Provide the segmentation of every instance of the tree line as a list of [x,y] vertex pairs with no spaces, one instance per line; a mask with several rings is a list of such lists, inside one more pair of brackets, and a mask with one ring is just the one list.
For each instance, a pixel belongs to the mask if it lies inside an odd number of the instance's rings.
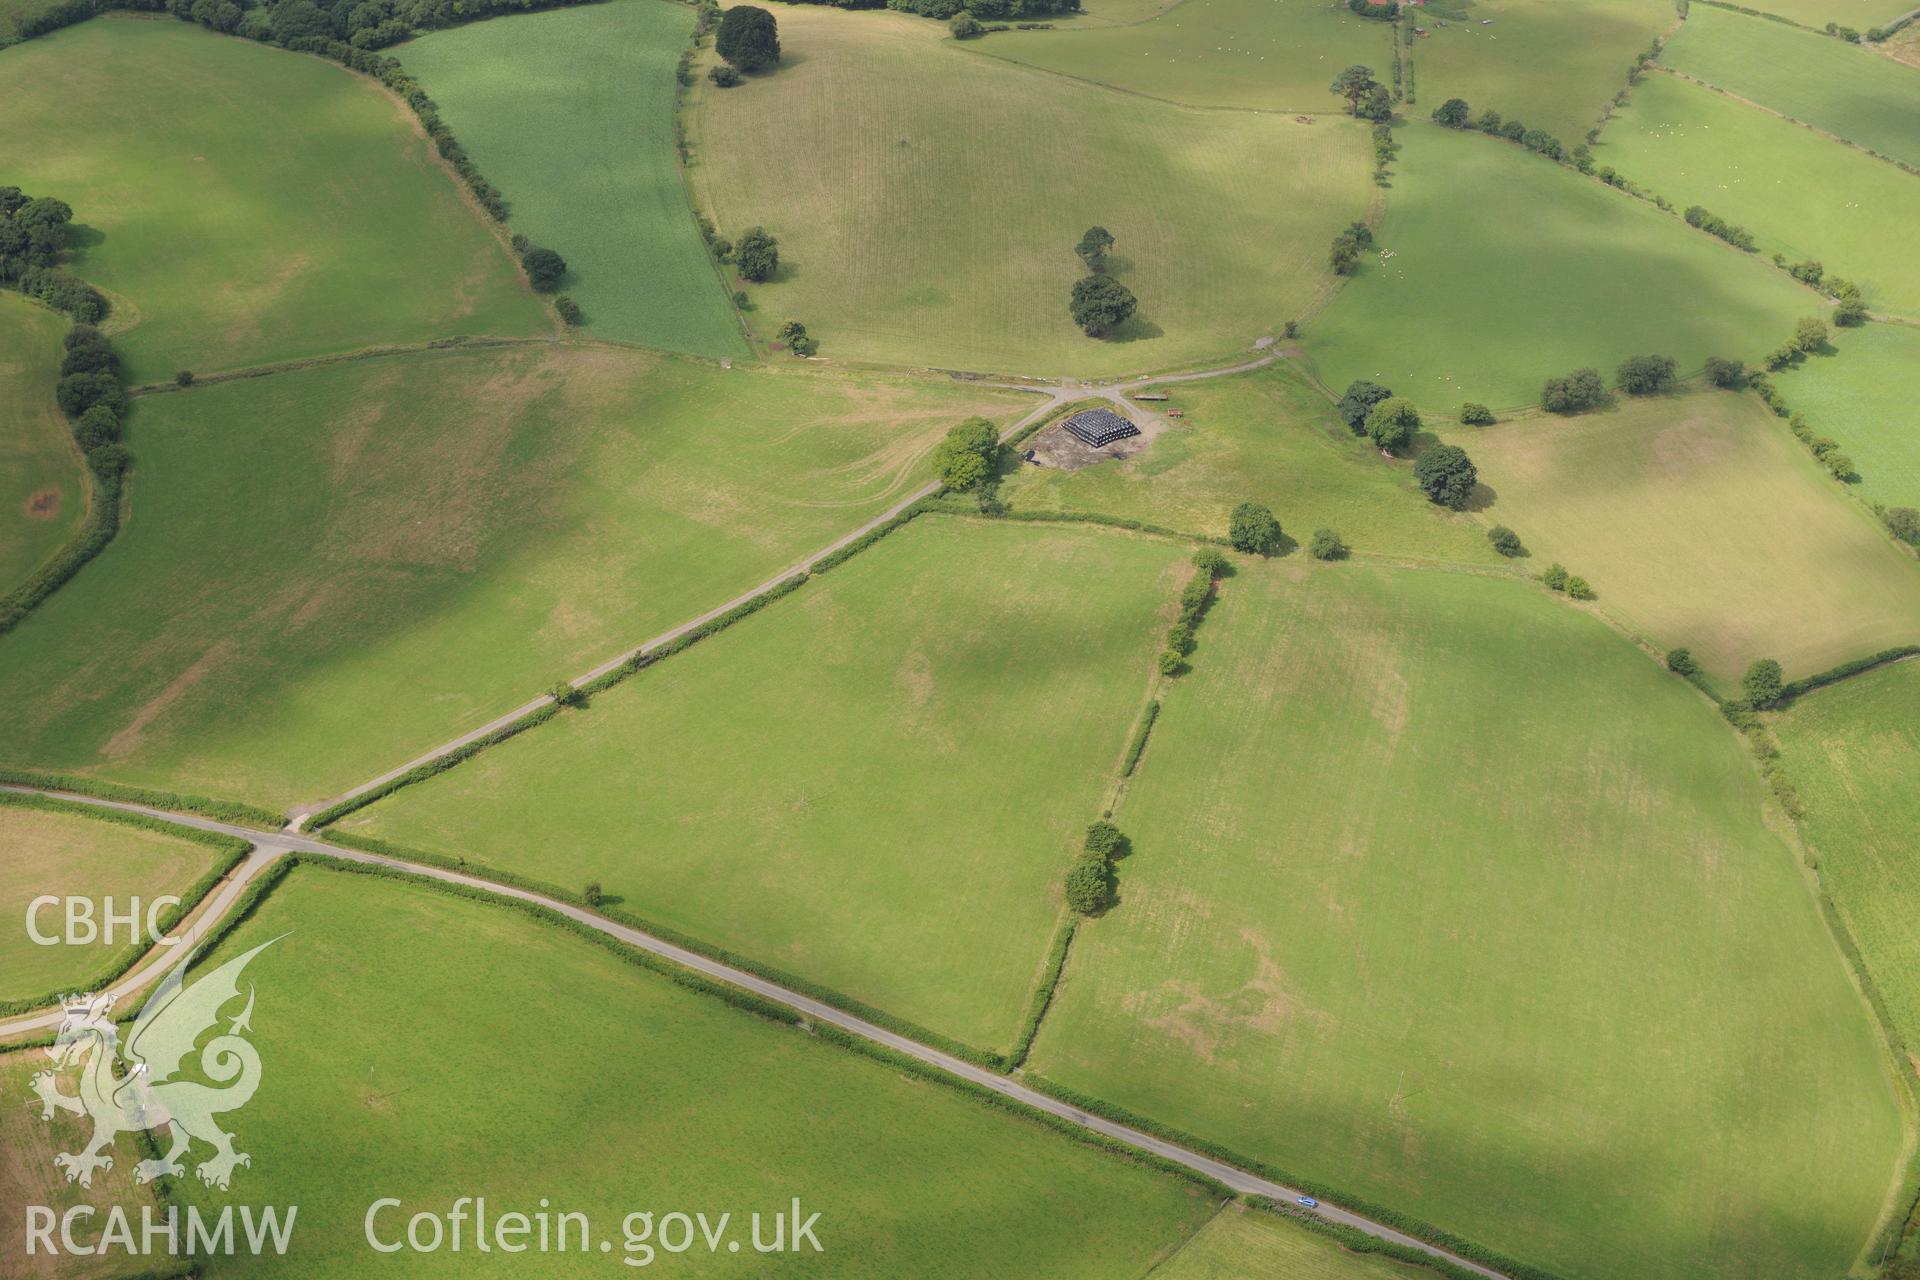
[[58,198],[29,196],[14,186],[0,187],[0,281],[75,319],[63,339],[63,354],[54,395],[95,482],[87,524],[54,560],[0,600],[0,634],[8,630],[104,547],[117,532],[122,483],[133,457],[122,441],[123,424],[130,402],[122,381],[120,357],[96,324],[108,315],[108,301],[97,291],[59,266],[70,245],[74,210]]

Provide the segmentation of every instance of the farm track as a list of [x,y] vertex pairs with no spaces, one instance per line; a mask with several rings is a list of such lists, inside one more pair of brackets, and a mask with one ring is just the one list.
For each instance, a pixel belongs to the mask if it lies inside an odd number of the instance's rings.
[[[802,994],[569,903],[452,870],[346,848],[289,831],[272,832],[134,804],[15,785],[0,785],[0,791],[53,797],[96,808],[137,814],[169,823],[250,841],[256,848],[223,887],[194,932],[196,937],[262,873],[289,852],[302,852],[397,871],[533,905],[559,914],[618,942],[793,1010],[812,1022],[826,1024],[1084,1130],[1202,1174],[1243,1195],[1264,1196],[1290,1205],[1304,1192],[1146,1132],[1094,1115],[1012,1078],[962,1060]],[[1313,1210],[1321,1219],[1421,1253],[1488,1280],[1507,1280],[1504,1274],[1356,1213],[1322,1202]],[[109,988],[119,998],[129,996],[189,956],[190,946],[160,948]],[[0,1042],[52,1031],[60,1025],[63,1013],[57,1008],[0,1021]]]
[[[795,575],[807,573],[822,560],[881,527],[940,489],[938,482],[929,482],[861,525],[739,595],[611,657],[567,682],[577,689],[610,674],[629,661],[671,643],[732,610],[742,606]],[[1280,358],[1277,349],[1251,360],[1211,369],[1090,384],[1067,381],[1046,385],[981,379],[970,384],[1042,395],[1044,402],[1010,426],[1004,435],[1013,436],[1073,400],[1102,398],[1142,414],[1150,411],[1125,399],[1128,393],[1145,387],[1218,378],[1253,371]],[[313,815],[359,799],[411,773],[469,747],[553,703],[552,695],[544,693],[523,704],[331,798],[301,806],[291,816],[289,831],[300,831]]]

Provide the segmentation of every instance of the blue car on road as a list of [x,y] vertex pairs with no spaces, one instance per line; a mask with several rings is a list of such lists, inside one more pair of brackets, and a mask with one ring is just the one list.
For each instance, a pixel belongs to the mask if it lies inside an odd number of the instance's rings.
[[1296,1202],[1301,1206],[1310,1209],[1314,1209],[1318,1207],[1318,1200],[1312,1197],[1303,1195],[1296,1198]]

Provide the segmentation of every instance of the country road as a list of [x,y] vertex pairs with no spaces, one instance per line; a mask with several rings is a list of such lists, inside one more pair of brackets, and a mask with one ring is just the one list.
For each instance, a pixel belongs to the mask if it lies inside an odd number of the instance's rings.
[[[47,796],[98,808],[126,812],[253,842],[257,848],[217,894],[222,912],[259,873],[290,849],[355,863],[391,869],[547,908],[622,943],[797,1012],[812,1022],[830,1025],[1081,1128],[1211,1177],[1237,1192],[1293,1204],[1302,1192],[1167,1140],[1084,1111],[1008,1077],[957,1058],[800,993],[579,907],[535,892],[446,869],[341,847],[291,831],[269,832],[191,815],[70,793],[6,784],[0,791]],[[1312,1212],[1326,1220],[1423,1253],[1488,1280],[1508,1280],[1501,1273],[1368,1218],[1323,1201]],[[109,989],[124,998],[188,956],[189,946],[163,947]],[[63,1018],[57,1008],[0,1021],[0,1042],[52,1030]]]
[[[672,642],[762,594],[797,574],[809,571],[822,560],[888,522],[941,488],[937,481],[927,483],[861,525],[732,599],[618,654],[567,682],[577,688],[612,672],[631,659]],[[1002,438],[1013,436],[1067,402],[1078,399],[1103,398],[1127,407],[1126,394],[1148,386],[1196,381],[1235,375],[1264,367],[1280,357],[1277,347],[1257,358],[1218,368],[1097,383],[1034,384],[980,380],[971,385],[1031,393],[1043,397],[1043,403],[1008,427]],[[287,830],[299,832],[313,815],[369,794],[412,771],[465,748],[552,703],[552,696],[543,693],[507,712],[331,798],[304,805],[291,815]]]

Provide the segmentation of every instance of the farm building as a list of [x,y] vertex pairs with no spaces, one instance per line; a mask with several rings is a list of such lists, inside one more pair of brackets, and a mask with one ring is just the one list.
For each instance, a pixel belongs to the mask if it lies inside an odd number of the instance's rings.
[[1121,439],[1140,434],[1138,428],[1125,418],[1105,408],[1094,408],[1075,413],[1064,424],[1067,431],[1082,442],[1094,447],[1100,447]]

